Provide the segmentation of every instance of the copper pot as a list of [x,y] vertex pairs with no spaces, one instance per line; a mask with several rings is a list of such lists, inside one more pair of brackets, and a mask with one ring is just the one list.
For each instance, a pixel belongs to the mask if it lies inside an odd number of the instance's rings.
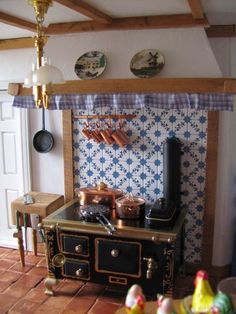
[[83,187],[85,188],[76,189],[76,191],[80,200],[80,205],[100,204],[103,205],[107,206],[111,209],[115,209],[115,200],[123,195],[122,191],[118,189],[114,189],[107,187],[107,186],[104,182],[100,182],[94,187]]
[[119,218],[124,219],[140,219],[140,220],[144,219],[145,207],[145,200],[139,197],[135,197],[131,194],[125,196],[123,196],[115,200],[116,206],[116,213]]

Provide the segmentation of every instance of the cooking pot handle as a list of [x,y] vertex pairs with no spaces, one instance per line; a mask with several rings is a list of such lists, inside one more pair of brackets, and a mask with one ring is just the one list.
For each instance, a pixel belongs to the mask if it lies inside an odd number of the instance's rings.
[[116,230],[117,230],[115,226],[113,226],[107,218],[101,213],[100,214],[96,216],[96,218],[103,227],[107,230],[108,234],[112,235]]

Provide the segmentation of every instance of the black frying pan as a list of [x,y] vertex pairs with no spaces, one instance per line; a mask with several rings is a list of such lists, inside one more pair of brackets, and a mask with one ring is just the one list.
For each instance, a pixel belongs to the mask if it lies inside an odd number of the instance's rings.
[[34,136],[33,141],[33,145],[36,151],[40,153],[46,153],[50,151],[53,147],[54,143],[54,139],[51,133],[46,130],[45,127],[45,110],[46,109],[42,108],[42,130],[38,131]]

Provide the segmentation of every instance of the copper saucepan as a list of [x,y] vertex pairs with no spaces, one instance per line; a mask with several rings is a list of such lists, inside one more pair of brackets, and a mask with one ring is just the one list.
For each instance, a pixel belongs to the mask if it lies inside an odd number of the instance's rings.
[[119,218],[124,219],[138,219],[143,220],[145,215],[145,201],[143,198],[139,197],[135,197],[131,194],[130,194],[116,199],[115,204],[116,202],[116,213]]

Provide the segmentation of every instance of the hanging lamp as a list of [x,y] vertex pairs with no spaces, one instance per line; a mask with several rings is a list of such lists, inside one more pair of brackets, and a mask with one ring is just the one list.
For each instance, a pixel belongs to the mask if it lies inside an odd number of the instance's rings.
[[34,8],[36,23],[37,23],[35,41],[35,45],[37,53],[37,62],[33,65],[32,70],[27,76],[24,81],[24,87],[28,88],[32,87],[35,103],[37,108],[44,107],[46,110],[49,106],[49,99],[52,92],[52,85],[55,84],[64,82],[63,74],[57,67],[50,65],[50,63],[46,57],[44,57],[44,51],[43,51],[46,40],[43,27],[44,17],[48,10],[49,6],[51,6],[53,2],[52,0],[28,0],[28,3]]

